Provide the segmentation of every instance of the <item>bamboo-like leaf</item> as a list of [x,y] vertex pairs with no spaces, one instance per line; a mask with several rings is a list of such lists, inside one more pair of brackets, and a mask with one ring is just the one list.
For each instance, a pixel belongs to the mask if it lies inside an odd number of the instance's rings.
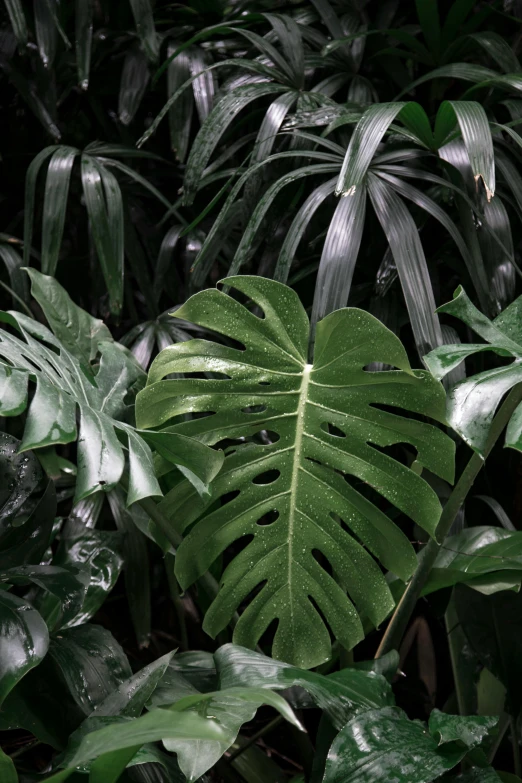
[[5,4],[13,30],[20,48],[24,49],[27,44],[28,35],[27,26],[25,15],[21,0],[5,0]]
[[295,21],[288,15],[266,13],[264,14],[270,23],[279,40],[292,69],[293,79],[295,85],[298,89],[304,87],[305,65],[303,43],[299,27]]
[[367,171],[379,144],[390,125],[406,104],[402,103],[385,103],[371,106],[364,114],[358,123],[352,136],[341,170],[335,193],[344,197],[353,195],[363,182]]
[[438,58],[440,53],[441,35],[441,30],[437,0],[416,0],[416,8],[423,35],[433,55],[435,62]]
[[366,188],[364,184],[350,197],[341,199],[330,222],[318,269],[312,313],[312,326],[331,312],[346,306],[354,270],[358,255],[365,222],[366,204]]
[[27,170],[25,186],[24,215],[24,252],[23,256],[24,266],[29,266],[34,224],[34,210],[36,194],[36,188],[38,175],[42,166],[45,162],[55,151],[61,148],[57,145],[47,147],[36,155],[31,162]]
[[27,301],[28,295],[28,291],[27,282],[24,273],[22,272],[23,260],[15,248],[17,246],[11,241],[4,241],[0,240],[0,258],[3,262],[6,268],[9,277],[10,285],[15,295],[23,302]]
[[261,83],[238,88],[222,98],[214,108],[202,126],[194,142],[188,159],[184,182],[184,204],[191,204],[195,196],[202,175],[219,140],[241,110],[257,99],[286,91],[282,85]]
[[75,11],[75,39],[78,82],[82,90],[87,90],[89,85],[93,26],[93,20],[94,0],[76,0]]
[[120,85],[118,104],[118,116],[123,125],[129,125],[135,117],[147,88],[150,78],[149,69],[146,56],[138,49],[130,49],[127,54],[124,61]]
[[[172,150],[180,162],[184,162],[188,150],[194,102],[193,97],[189,90],[185,90],[180,95],[176,106],[172,106],[169,110],[169,125]],[[190,66],[191,60],[189,52],[182,52],[176,58],[171,60],[168,67],[168,97],[175,95],[177,91],[187,80],[191,74]],[[177,46],[173,43],[169,43],[168,54],[169,59],[175,52]]]
[[494,31],[471,33],[469,38],[479,44],[496,62],[504,72],[508,74],[519,72],[521,67],[517,57],[508,42]]
[[[205,628],[213,635],[226,626],[241,601],[254,594],[236,626],[233,638],[245,646],[253,647],[272,621],[279,619],[273,646],[273,656],[309,668],[330,656],[330,636],[307,596],[312,596],[341,644],[350,647],[363,635],[357,614],[345,591],[375,624],[391,609],[387,585],[365,546],[395,573],[410,574],[415,562],[408,539],[383,513],[338,474],[338,470],[367,483],[433,534],[441,510],[433,492],[416,474],[370,446],[404,442],[405,437],[417,451],[421,463],[450,479],[453,445],[448,437],[433,427],[379,410],[369,404],[410,406],[436,419],[444,418],[444,393],[426,372],[412,374],[400,341],[373,317],[361,310],[344,309],[331,314],[317,325],[314,365],[307,363],[309,323],[295,292],[271,280],[246,276],[222,281],[244,293],[264,312],[259,318],[231,297],[214,289],[194,295],[176,315],[229,337],[241,337],[246,352],[211,342],[194,340],[169,347],[152,364],[147,387],[137,397],[137,424],[158,427],[183,413],[215,411],[213,415],[170,426],[169,431],[195,435],[205,443],[217,443],[226,438],[247,438],[265,428],[273,433],[270,446],[249,441],[231,451],[213,485],[215,498],[223,498],[222,506],[196,496],[187,483],[177,484],[160,505],[182,532],[198,519],[178,549],[176,564],[178,581],[185,588],[202,574],[228,545],[247,534],[254,537],[224,571],[219,594],[206,615]],[[204,372],[211,369],[230,378],[161,380],[174,372]],[[371,361],[384,361],[403,370],[378,374],[362,372]],[[340,582],[342,589],[312,555],[315,548],[325,554]],[[338,516],[356,533],[358,542],[339,525]],[[276,521],[257,524],[275,510]],[[222,496],[234,492],[229,503]],[[329,431],[330,423],[340,434]]]
[[[282,177],[270,186],[259,202],[246,227],[229,270],[229,275],[236,275],[251,255],[254,247],[253,242],[265,216],[279,192],[287,185],[309,175],[325,173],[330,174],[338,170],[338,165],[326,164],[316,164],[297,169]],[[212,239],[213,228],[206,239],[203,247],[198,257],[198,262],[204,255],[209,244]],[[230,200],[235,194],[245,179],[241,178],[232,192],[229,198]],[[263,162],[249,169],[243,177],[248,178]],[[317,157],[322,160],[333,156],[328,156],[322,153],[316,153]],[[225,214],[229,203],[228,199],[219,218]],[[308,158],[313,154],[308,152]]]
[[490,81],[498,78],[498,74],[494,71],[480,65],[468,63],[452,63],[435,69],[413,81],[396,96],[397,101],[404,95],[424,83],[433,79],[441,78],[458,79],[475,83],[481,83]]
[[148,59],[153,63],[157,62],[159,55],[160,43],[154,22],[151,0],[130,0],[130,3],[136,26],[144,51]]
[[56,271],[64,228],[71,172],[75,159],[80,151],[73,147],[61,146],[54,152],[49,163],[46,180],[42,218],[42,273],[50,275],[54,275]]
[[54,17],[53,10],[56,5],[57,0],[43,0],[34,4],[35,34],[39,52],[44,68],[49,69],[52,67],[56,52],[58,32]]
[[123,298],[123,210],[121,192],[114,176],[97,164],[91,156],[84,153],[81,159],[81,168],[83,191],[92,233],[98,256],[110,298],[111,311],[117,314],[121,310]]
[[481,178],[484,185],[488,201],[493,197],[495,190],[495,173],[493,143],[488,119],[484,109],[480,104],[474,101],[444,101],[437,114],[435,129],[435,137],[438,148],[444,144],[449,131],[456,120],[459,126],[476,183]]
[[426,260],[415,222],[399,197],[378,177],[370,173],[368,180],[369,194],[375,211],[388,240],[397,268],[419,354],[423,356],[427,351],[426,346],[430,348],[443,344],[439,321],[435,312],[436,305]]
[[160,297],[165,285],[165,281],[170,270],[172,274],[176,266],[172,263],[173,259],[173,255],[184,227],[180,225],[175,225],[169,229],[162,241],[159,252],[154,275],[153,289],[156,302],[159,302]]
[[212,110],[213,106],[215,93],[214,76],[213,71],[208,69],[209,62],[208,62],[203,49],[197,47],[188,50],[190,67],[190,73],[197,76],[192,83],[192,88],[196,107],[200,123],[203,123]]
[[[186,89],[191,86],[195,79],[199,78],[202,74],[193,74],[170,96],[167,102],[151,124],[148,129],[137,142],[137,147],[140,148],[155,132],[160,123],[165,116],[171,109]],[[210,71],[216,68],[231,66],[253,72],[258,75],[272,79],[277,75],[275,70],[259,62],[238,58],[219,62],[209,66],[205,70]],[[283,86],[280,91],[284,91]]]
[[334,193],[337,177],[335,177],[314,190],[303,204],[299,210],[286,234],[274,272],[274,279],[282,283],[287,283],[291,265],[300,241],[314,214],[328,196]]

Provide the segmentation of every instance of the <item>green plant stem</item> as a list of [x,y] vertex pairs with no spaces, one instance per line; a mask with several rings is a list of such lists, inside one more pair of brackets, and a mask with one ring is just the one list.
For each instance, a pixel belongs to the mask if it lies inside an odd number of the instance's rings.
[[428,542],[421,554],[417,568],[392,616],[375,656],[375,658],[381,657],[390,651],[398,648],[419,597],[431,571],[441,547],[458,513],[487,457],[509,421],[516,408],[522,400],[522,384],[518,384],[510,392],[492,422],[488,439],[483,455],[473,453],[445,505],[434,538]]
[[[138,501],[140,506],[160,529],[175,550],[178,548],[182,541],[182,537],[159,508],[157,503],[150,497]],[[217,596],[219,589],[218,581],[207,571],[200,577],[199,581],[213,597]]]
[[7,284],[0,280],[0,286],[4,288],[21,306],[25,311],[31,319],[34,319],[34,315],[22,298],[15,293]]
[[184,609],[179,585],[174,572],[174,566],[175,558],[171,553],[167,553],[165,557],[165,565],[169,587],[177,618],[179,627],[180,639],[180,646],[183,651],[188,650],[188,637],[186,621],[186,615]]
[[240,746],[237,750],[233,752],[227,760],[229,763],[233,762],[236,758],[260,739],[282,723],[284,722],[283,716],[279,715],[257,732],[246,740],[244,744]]
[[510,731],[513,754],[514,772],[516,776],[520,777],[522,774],[522,767],[517,728],[517,721],[512,715],[510,718]]

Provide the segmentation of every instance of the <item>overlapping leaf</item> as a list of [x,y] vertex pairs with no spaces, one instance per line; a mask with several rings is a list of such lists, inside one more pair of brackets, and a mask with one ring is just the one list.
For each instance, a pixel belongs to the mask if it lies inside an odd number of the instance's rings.
[[[3,323],[20,333],[21,338],[4,329],[0,334],[0,355],[4,361],[0,366],[0,379],[5,388],[1,411],[4,416],[19,415],[27,406],[28,410],[21,451],[72,442],[78,438],[78,478],[76,488],[76,500],[82,499],[102,488],[107,491],[119,482],[125,466],[124,450],[117,433],[127,442],[130,476],[128,502],[132,503],[144,497],[162,494],[154,472],[150,446],[128,421],[128,409],[125,400],[133,385],[143,379],[143,371],[128,351],[113,341],[103,325],[75,306],[58,283],[34,271],[31,278],[36,285],[39,302],[45,300],[54,334],[40,323],[19,313],[5,313],[0,316]],[[219,468],[222,458],[219,454],[184,436],[164,434],[159,441],[153,432],[144,436],[158,447],[164,456],[192,471],[207,485]],[[82,339],[72,345],[73,354],[55,334],[64,335],[67,345],[73,344],[69,323],[82,334]],[[102,340],[96,346],[100,356],[97,368],[88,363],[98,337]],[[28,379],[36,380],[36,392],[28,403]],[[60,316],[51,314],[58,300]],[[77,408],[80,413],[80,427],[78,432],[76,420]]]
[[[506,392],[522,381],[522,335],[520,315],[522,306],[522,297],[517,299],[492,322],[476,308],[460,286],[455,293],[453,301],[440,307],[438,311],[456,316],[487,342],[470,344],[444,345],[432,351],[426,358],[426,364],[435,376],[441,378],[464,361],[468,356],[485,351],[492,351],[503,357],[514,358],[512,363],[476,374],[463,380],[450,390],[448,397],[448,419],[452,426],[473,449],[481,453],[485,447],[495,412]],[[507,446],[522,450],[522,406],[518,406],[508,425],[505,442]]]

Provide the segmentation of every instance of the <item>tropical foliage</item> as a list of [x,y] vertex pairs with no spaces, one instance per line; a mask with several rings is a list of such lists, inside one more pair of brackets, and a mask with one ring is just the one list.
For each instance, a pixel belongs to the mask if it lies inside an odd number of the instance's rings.
[[522,207],[522,70],[520,65],[522,8],[517,0],[309,0],[75,1],[3,0],[1,14],[3,218],[0,236],[0,758],[0,782],[279,783],[521,783],[522,504],[518,488],[522,445],[522,298],[519,284]]

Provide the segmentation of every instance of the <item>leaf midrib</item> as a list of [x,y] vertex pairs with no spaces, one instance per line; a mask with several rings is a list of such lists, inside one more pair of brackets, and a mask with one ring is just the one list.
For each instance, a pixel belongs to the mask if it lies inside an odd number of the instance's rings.
[[308,389],[313,365],[309,364],[305,364],[303,368],[302,378],[298,404],[296,411],[296,433],[294,451],[294,457],[292,469],[292,474],[290,486],[290,511],[288,521],[288,582],[290,602],[290,612],[293,617],[293,595],[291,587],[292,583],[293,546],[294,521],[297,504],[297,491],[299,476],[299,471],[301,467],[301,448],[304,431],[304,422],[306,407],[308,400]]

